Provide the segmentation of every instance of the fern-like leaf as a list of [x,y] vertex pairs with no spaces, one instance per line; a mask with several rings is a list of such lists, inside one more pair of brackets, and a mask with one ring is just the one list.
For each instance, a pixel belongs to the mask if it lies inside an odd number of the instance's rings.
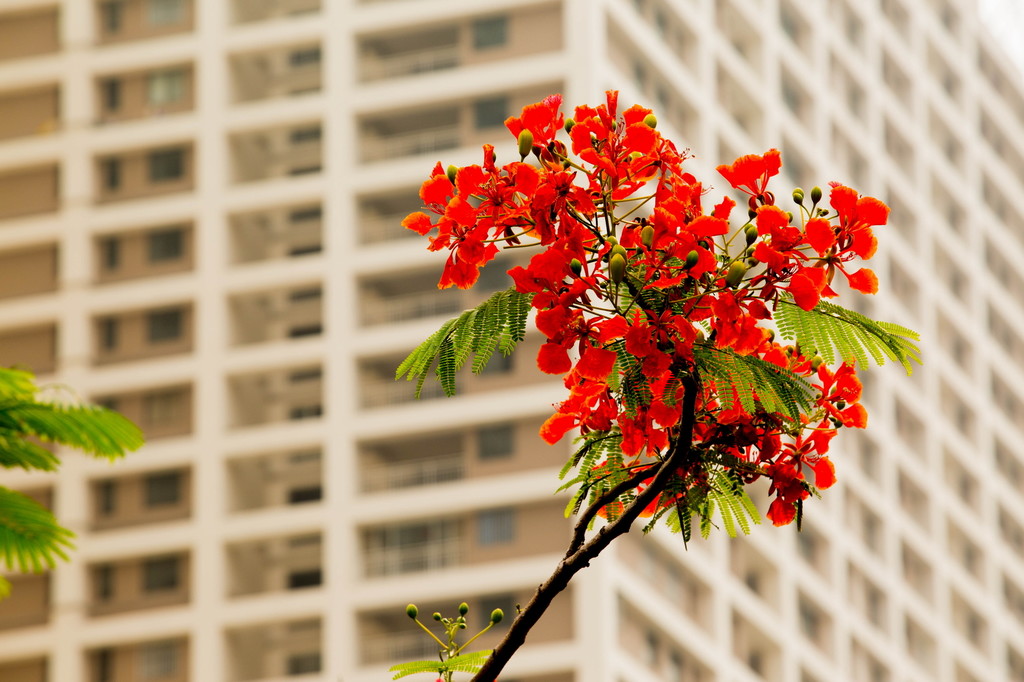
[[863,365],[874,364],[882,365],[888,360],[899,362],[904,367],[908,374],[912,373],[912,363],[920,363],[919,334],[905,327],[887,322],[873,320],[861,314],[826,301],[821,301],[811,311],[805,311],[791,301],[783,299],[777,305],[775,317],[780,332],[783,338],[794,340],[806,349],[815,349],[827,363],[855,360]]
[[423,673],[440,674],[447,672],[460,672],[473,673],[477,672],[491,654],[491,650],[484,650],[458,655],[444,661],[416,661],[397,664],[390,667],[387,671],[396,673],[392,679],[396,680],[410,675]]
[[813,391],[805,380],[788,370],[753,356],[739,355],[730,350],[700,345],[694,347],[694,359],[705,381],[714,387],[723,405],[730,405],[738,401],[748,413],[754,413],[759,403],[766,411],[783,413],[795,422],[799,420],[800,414],[810,410]]
[[446,322],[407,356],[396,370],[396,379],[417,380],[416,398],[420,396],[423,384],[432,367],[436,366],[435,372],[446,395],[451,396],[456,392],[456,373],[473,357],[471,365],[473,373],[481,373],[496,350],[500,349],[503,354],[508,355],[524,337],[532,294],[522,294],[512,288],[495,293],[479,305]]
[[40,572],[47,568],[53,568],[57,558],[68,559],[64,549],[72,546],[71,540],[73,533],[59,525],[52,513],[30,498],[18,492],[0,486],[0,560],[10,569],[15,569],[21,572]]

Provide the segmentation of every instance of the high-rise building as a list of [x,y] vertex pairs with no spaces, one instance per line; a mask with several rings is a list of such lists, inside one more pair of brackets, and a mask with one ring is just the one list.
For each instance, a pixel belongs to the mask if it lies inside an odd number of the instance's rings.
[[[477,163],[480,143],[504,140],[505,159],[514,157],[503,119],[549,93],[564,92],[567,103],[598,102],[607,87],[657,110],[664,131],[694,151],[693,168],[709,178],[716,163],[778,146],[790,186],[842,181],[887,200],[893,211],[875,263],[885,293],[856,301],[859,310],[921,330],[927,364],[911,378],[885,368],[865,379],[871,428],[839,439],[839,485],[808,506],[803,532],[761,527],[748,539],[683,542],[667,533],[626,537],[579,576],[539,625],[502,680],[524,682],[1024,681],[1024,208],[1024,87],[965,0],[28,0],[0,0],[0,363],[25,365],[133,418],[149,435],[144,450],[115,465],[68,455],[58,477],[5,471],[2,483],[31,493],[78,533],[78,551],[53,574],[14,578],[14,596],[0,604],[0,679],[4,682],[371,682],[392,663],[432,654],[403,611],[412,600],[427,614],[468,601],[479,620],[499,605],[510,615],[551,571],[569,534],[554,476],[568,449],[541,444],[535,432],[563,389],[533,369],[534,336],[517,354],[461,381],[464,395],[445,401],[429,383],[417,404],[410,385],[391,381],[397,361],[452,313],[482,298],[478,292],[436,291],[440,259],[399,225],[433,163]],[[487,268],[484,287],[506,286],[501,268]]]

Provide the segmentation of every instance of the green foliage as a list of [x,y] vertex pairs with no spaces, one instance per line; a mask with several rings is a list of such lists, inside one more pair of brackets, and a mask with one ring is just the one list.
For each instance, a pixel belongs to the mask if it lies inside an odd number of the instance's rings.
[[[143,445],[143,436],[136,426],[119,414],[96,406],[40,399],[33,375],[23,371],[0,368],[0,467],[47,471],[57,471],[61,460],[39,443],[51,443],[76,448],[96,457],[114,459]],[[72,532],[60,525],[49,511],[23,494],[0,487],[0,563],[23,572],[38,572],[54,566],[57,558],[67,559],[64,549],[71,547]],[[10,585],[0,580],[0,599],[7,595]]]
[[410,353],[396,370],[396,379],[417,380],[415,396],[419,398],[426,378],[436,362],[435,372],[446,395],[450,397],[456,393],[456,372],[464,366],[473,354],[472,372],[480,374],[497,349],[507,356],[524,337],[533,294],[518,293],[514,287],[494,294],[481,304],[444,323],[441,328]]
[[458,655],[443,661],[417,661],[398,664],[391,666],[388,671],[397,673],[391,679],[396,680],[410,675],[423,673],[440,674],[460,672],[473,673],[477,672],[491,653],[491,650],[482,650]]
[[716,513],[729,537],[736,537],[741,531],[745,536],[751,532],[751,522],[758,526],[761,522],[761,516],[755,504],[747,492],[746,488],[733,472],[721,468],[713,467],[708,469],[707,484],[691,486],[681,492],[673,508],[662,508],[644,528],[644,532],[649,532],[663,515],[666,520],[666,524],[672,532],[681,533],[686,543],[691,539],[693,518],[697,516],[701,536],[706,539],[715,525]]
[[874,363],[882,366],[888,360],[899,362],[910,375],[912,371],[912,362],[920,363],[919,334],[905,327],[888,322],[876,321],[858,313],[829,302],[821,301],[811,311],[805,311],[790,301],[780,300],[775,312],[775,320],[783,338],[794,340],[804,349],[816,349],[826,363],[831,364],[838,360],[847,361],[856,360],[862,367]]
[[800,415],[812,409],[813,389],[804,379],[783,368],[757,357],[739,355],[730,349],[721,349],[705,345],[694,345],[695,362],[704,382],[713,386],[722,405],[732,405],[737,399],[748,413],[753,413],[759,405],[769,412],[778,412],[786,415],[795,422],[799,421]]

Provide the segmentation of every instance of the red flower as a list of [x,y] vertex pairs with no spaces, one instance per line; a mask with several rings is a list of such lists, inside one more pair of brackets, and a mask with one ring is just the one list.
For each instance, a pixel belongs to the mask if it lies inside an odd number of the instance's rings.
[[763,155],[748,155],[740,157],[731,164],[718,166],[717,170],[734,188],[756,197],[764,194],[768,181],[778,173],[781,167],[781,156],[779,150],[771,149]]

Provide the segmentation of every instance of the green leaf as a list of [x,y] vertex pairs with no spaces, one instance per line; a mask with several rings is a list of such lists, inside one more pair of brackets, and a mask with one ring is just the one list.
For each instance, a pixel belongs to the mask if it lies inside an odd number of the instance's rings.
[[422,387],[427,375],[436,362],[436,374],[446,395],[451,396],[456,393],[456,373],[473,356],[471,367],[474,373],[481,373],[496,350],[500,349],[503,354],[509,355],[524,337],[533,294],[518,293],[514,287],[495,293],[475,308],[463,312],[457,317],[447,321],[434,333],[409,354],[396,369],[396,379],[417,380],[416,398],[420,396]]
[[782,413],[797,422],[802,414],[812,409],[813,390],[807,381],[787,369],[753,356],[738,355],[730,349],[721,349],[705,345],[695,345],[694,350],[694,359],[705,383],[711,385],[719,395],[720,402],[724,405],[731,405],[738,400],[748,413],[755,412],[759,403],[766,411]]
[[53,514],[38,503],[21,493],[0,486],[0,560],[10,569],[16,569],[21,572],[40,572],[47,568],[53,568],[57,558],[68,560],[64,549],[72,547],[72,532],[58,524]]
[[457,672],[476,673],[491,654],[491,650],[483,650],[454,656],[446,661],[416,661],[397,664],[390,667],[387,672],[396,672],[392,679],[396,680],[410,675],[423,673],[440,674],[447,672]]
[[888,359],[898,362],[904,367],[908,374],[912,374],[912,363],[921,363],[918,333],[905,327],[887,322],[873,320],[861,314],[826,301],[821,301],[811,311],[805,311],[791,301],[783,299],[779,301],[775,311],[775,318],[782,338],[796,341],[804,349],[815,349],[827,363],[856,360],[863,366],[870,364],[884,364]]

